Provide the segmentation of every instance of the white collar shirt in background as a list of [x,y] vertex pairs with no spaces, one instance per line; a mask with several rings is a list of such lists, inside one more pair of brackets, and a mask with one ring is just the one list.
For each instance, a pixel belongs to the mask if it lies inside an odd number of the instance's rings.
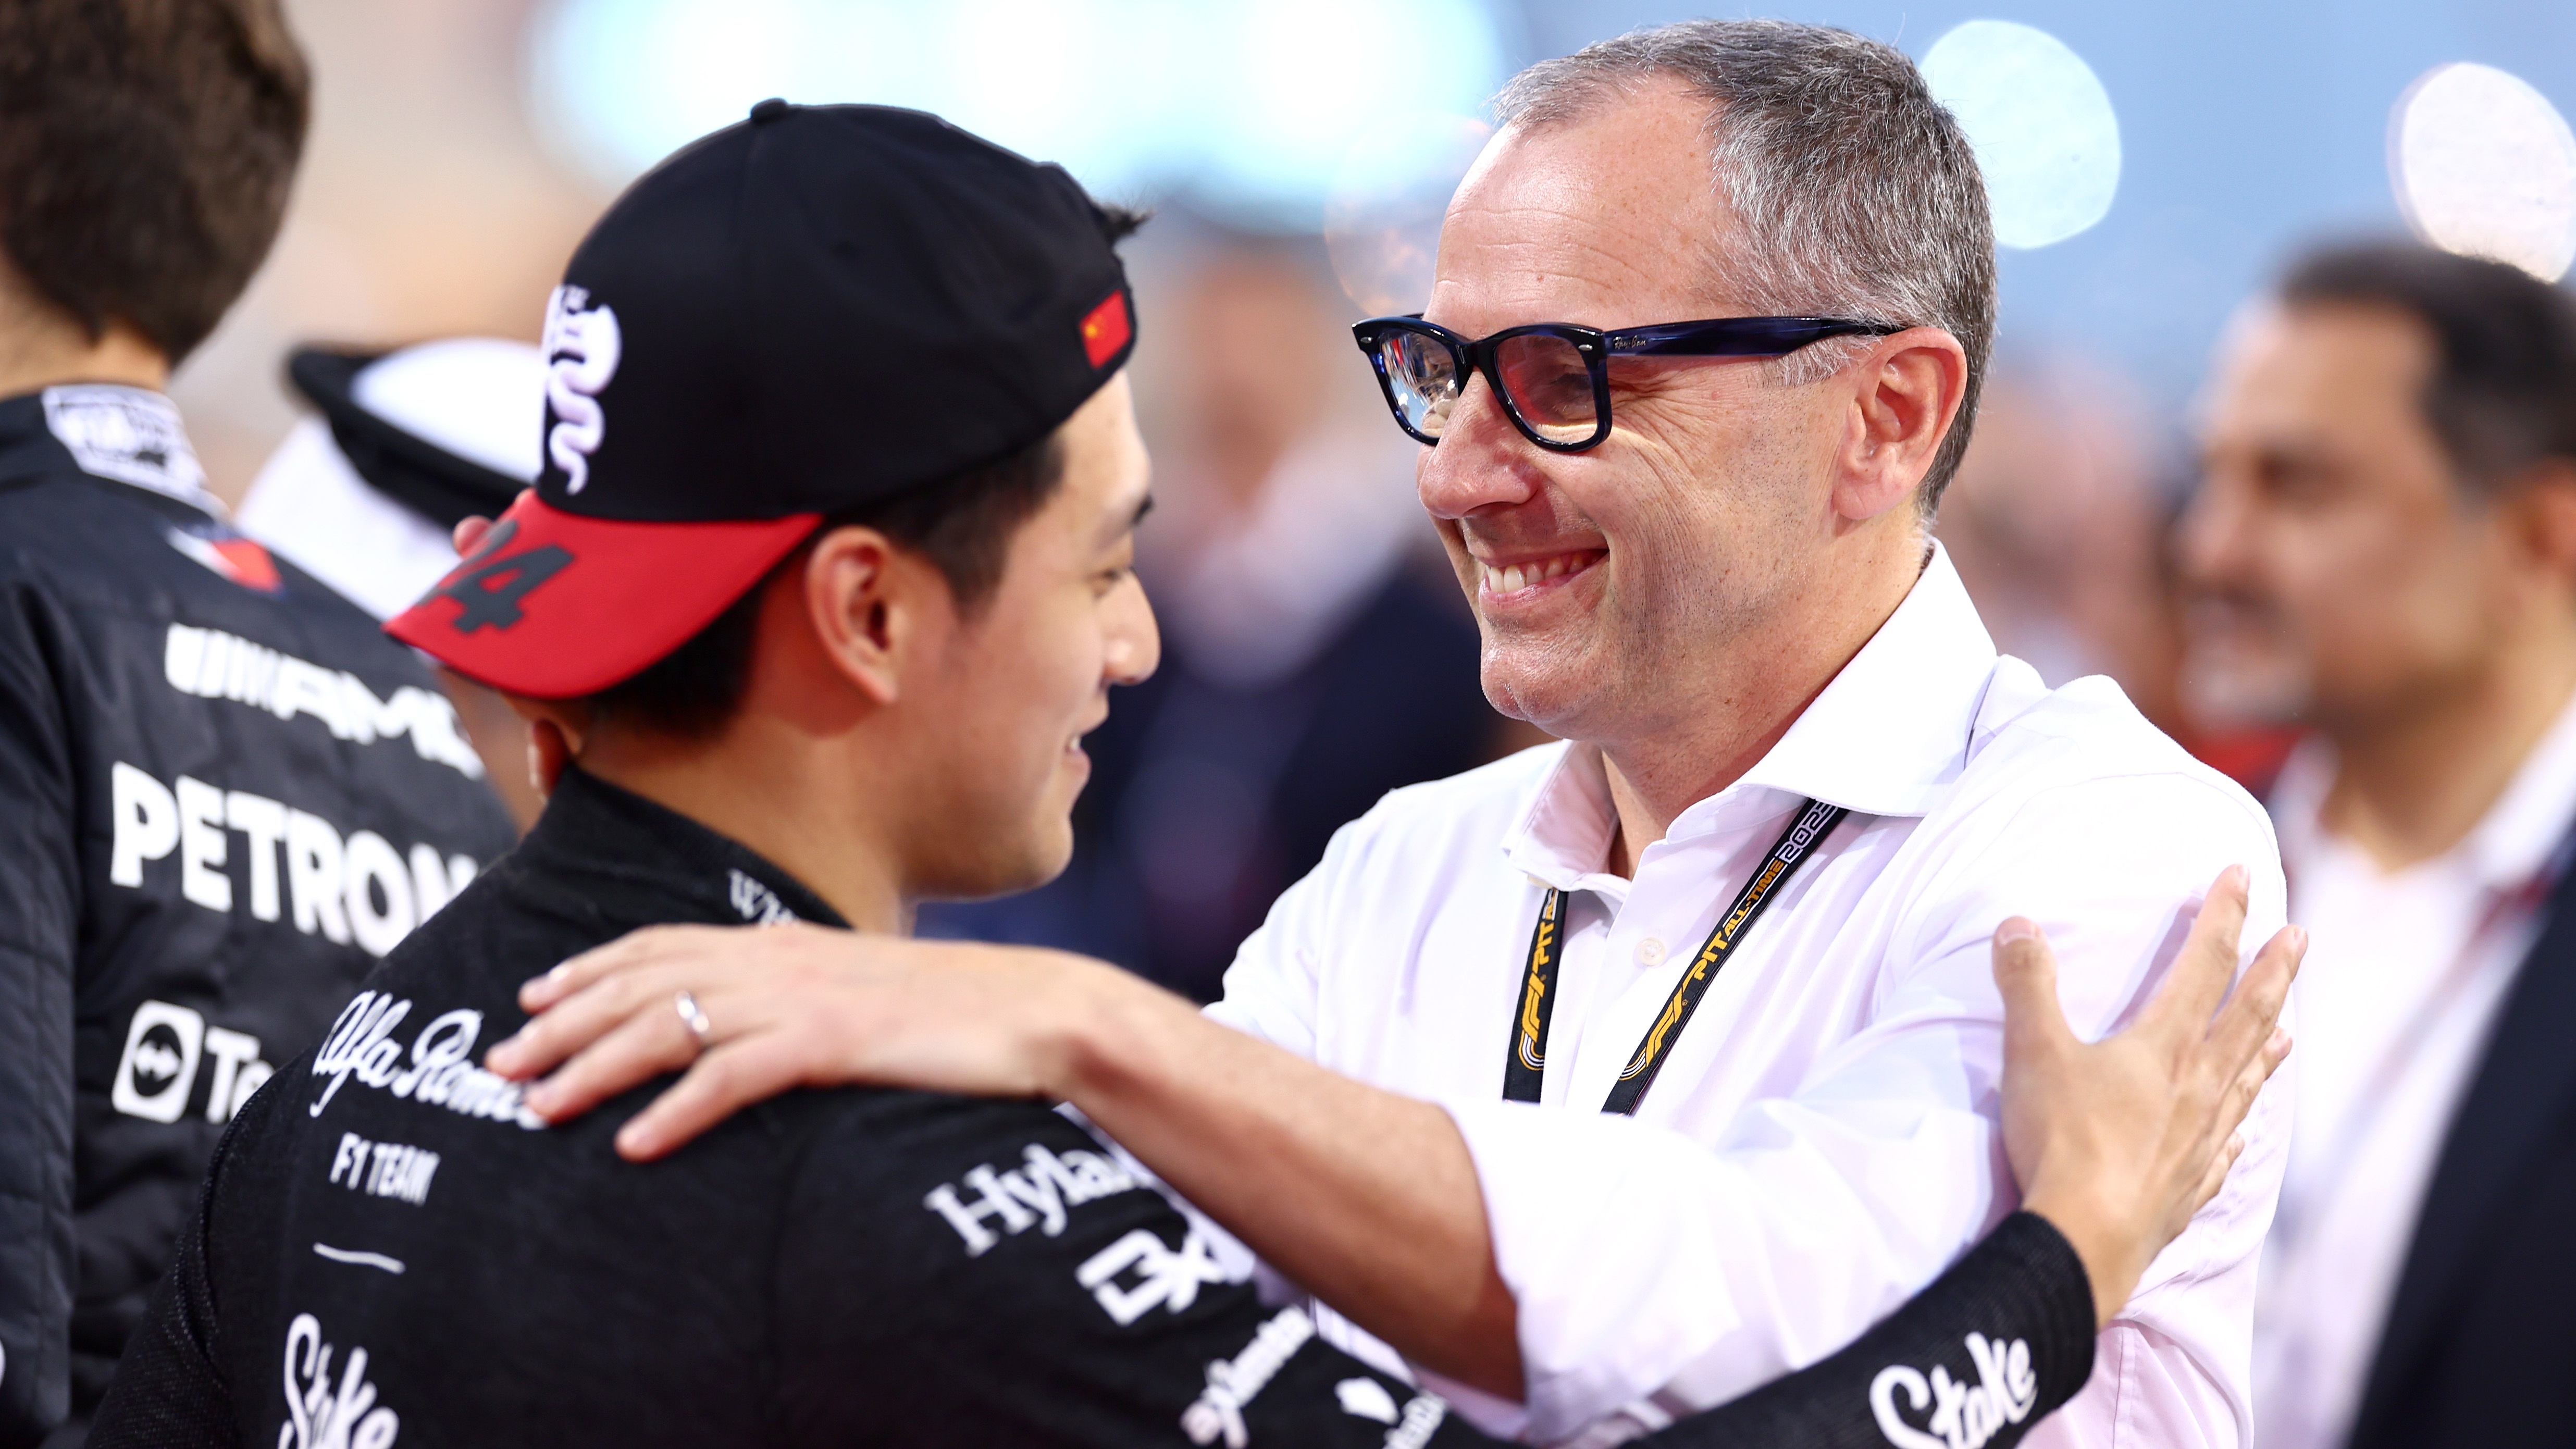
[[458,564],[449,530],[364,481],[337,446],[326,421],[311,417],[298,424],[256,477],[234,522],[242,530],[381,620],[406,610]]
[[[1243,948],[1210,1015],[1351,1076],[1446,1106],[1476,1159],[1503,1278],[1516,1294],[1529,1397],[1520,1409],[1442,1383],[1484,1427],[1544,1443],[1620,1439],[1825,1357],[1926,1284],[2017,1202],[1995,1121],[2002,1008],[1990,974],[1990,934],[2007,915],[2033,916],[2056,945],[2069,1018],[2088,1038],[2112,1029],[2141,1003],[2184,936],[2188,907],[2228,863],[2252,871],[2248,953],[2283,922],[2283,891],[2269,821],[2250,797],[2153,730],[2104,679],[2051,691],[2019,661],[1998,657],[1947,557],[1937,550],[1904,604],[1744,779],[1683,811],[1626,880],[1606,872],[1614,819],[1596,751],[1544,746],[1468,774],[1396,792],[1348,828]],[[2137,1297],[2103,1337],[2093,1383],[2029,1440],[2033,1445],[2240,1445],[2248,1435],[2252,1275],[2287,1149],[2285,1095],[2275,1083],[2246,1123],[2247,1149],[2221,1193],[2152,1267]],[[1720,971],[1633,1121],[1596,1110],[1713,924],[1806,796],[1855,811],[1783,889]],[[1544,885],[1571,892],[1541,1106],[1499,1100],[1527,944]],[[1383,1363],[1393,1355],[1328,1313],[1327,1336]]]
[[2459,845],[2440,856],[2390,873],[2321,825],[2317,814],[2334,775],[2333,751],[2318,740],[2303,745],[2283,771],[2274,808],[2290,878],[2292,918],[2311,931],[2312,945],[2301,976],[2296,1126],[2277,1224],[2266,1247],[2257,1315],[2258,1438],[2264,1449],[2330,1449],[2347,1441],[2432,1172],[2458,1103],[2481,1061],[2497,1007],[2538,934],[2550,860],[2576,821],[2576,703],[2572,703],[2521,766],[2501,799]]

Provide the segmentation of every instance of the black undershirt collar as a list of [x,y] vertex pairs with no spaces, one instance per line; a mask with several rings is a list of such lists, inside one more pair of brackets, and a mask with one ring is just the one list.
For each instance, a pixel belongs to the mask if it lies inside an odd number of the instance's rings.
[[678,812],[570,766],[564,770],[539,820],[512,859],[516,866],[541,873],[549,885],[577,896],[610,932],[672,922],[769,923],[792,919],[845,928],[845,918],[786,871],[748,848]]

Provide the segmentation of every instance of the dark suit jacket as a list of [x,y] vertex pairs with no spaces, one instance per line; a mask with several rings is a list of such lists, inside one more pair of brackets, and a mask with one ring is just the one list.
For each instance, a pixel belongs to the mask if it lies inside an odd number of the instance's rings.
[[2505,997],[2488,1046],[2441,1148],[2365,1390],[2349,1449],[2512,1449],[2516,1446],[2576,1445],[2576,871],[2568,871],[2551,894],[2546,925]]

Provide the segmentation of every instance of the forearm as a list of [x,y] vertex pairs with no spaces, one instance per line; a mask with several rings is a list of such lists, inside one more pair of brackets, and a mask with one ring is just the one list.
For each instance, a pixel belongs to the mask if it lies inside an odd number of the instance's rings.
[[1517,1400],[1523,1390],[1514,1301],[1497,1271],[1475,1164],[1449,1115],[1436,1106],[1364,1085],[1205,1018],[1179,999],[1105,972],[1084,986],[1085,1008],[1070,1015],[1055,1086],[1062,1095],[1281,1272],[1418,1364],[1482,1390]]
[[[1849,1347],[1707,1413],[1684,1420],[1643,1442],[1661,1449],[1761,1449],[1790,1445],[1813,1449],[1980,1442],[1992,1449],[2006,1449],[2084,1387],[2092,1368],[2095,1345],[2087,1274],[2070,1243],[2034,1214],[2013,1215],[1932,1284]],[[1936,1373],[1958,1388],[1942,1393]]]

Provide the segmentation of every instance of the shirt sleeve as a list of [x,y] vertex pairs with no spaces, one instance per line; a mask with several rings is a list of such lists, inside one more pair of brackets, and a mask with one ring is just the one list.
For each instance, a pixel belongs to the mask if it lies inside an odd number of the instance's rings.
[[1373,817],[1367,815],[1336,830],[1319,865],[1279,895],[1261,926],[1244,941],[1224,977],[1221,997],[1204,1009],[1208,1017],[1311,1060],[1316,1056],[1316,1020],[1321,978],[1313,943],[1331,938],[1325,928],[1337,884],[1350,868],[1361,834],[1372,827]]
[[[1117,1446],[1185,1441],[1199,1445],[1456,1446],[1495,1444],[1430,1395],[1321,1343],[1303,1307],[1266,1308],[1213,1262],[1190,1221],[1073,1125],[1018,1105],[923,1097],[814,1148],[789,1193],[776,1265],[779,1434],[784,1443],[946,1446],[974,1442]],[[2078,1391],[2093,1364],[2092,1299],[2080,1259],[2043,1219],[2016,1213],[1928,1289],[1844,1351],[1711,1413],[1626,1420],[1619,1438],[1654,1428],[1656,1449],[1936,1449],[1954,1436],[2004,1449]]]
[[939,1449],[965,1443],[1276,1445],[1352,1446],[1489,1444],[1437,1397],[1375,1372],[1319,1341],[1303,1307],[1265,1308],[1247,1282],[1231,1280],[1199,1230],[1073,1124],[1028,1104],[880,1096],[864,1124],[825,1132],[808,1154],[784,1205],[775,1274],[779,1442],[822,1446],[862,1442]]
[[71,763],[60,701],[25,587],[0,581],[0,992],[0,1355],[0,1447],[36,1443],[69,1412],[69,1333],[75,1266],[73,1215],[73,982],[80,896]]
[[2082,1389],[2094,1365],[2093,1300],[2081,1260],[2050,1223],[2030,1213],[2015,1213],[1924,1291],[1842,1351],[1717,1409],[1684,1418],[1644,1440],[1653,1449],[1942,1449],[1961,1442],[2008,1449]]
[[[1478,1164],[1501,1273],[1519,1302],[1530,1439],[1552,1442],[1643,1399],[1690,1407],[1719,1403],[1836,1350],[1931,1279],[2017,1201],[1995,1122],[2002,1006],[1991,981],[1990,933],[2007,915],[2031,915],[2047,930],[2060,962],[2062,1000],[2078,1033],[2095,1038],[2122,1023],[2152,990],[2184,938],[2190,904],[2230,862],[2252,869],[2254,905],[2243,938],[2249,956],[2281,923],[2283,890],[2268,826],[2250,803],[2192,777],[2170,773],[2086,782],[2039,793],[1987,839],[1946,841],[1886,964],[1866,1022],[1783,1095],[1753,1103],[1707,1142],[1637,1121],[1487,1101],[1447,1103]],[[2248,1148],[2223,1191],[2157,1260],[2103,1347],[2107,1374],[2096,1386],[2147,1442],[2242,1443],[2247,1433],[2251,1277],[2278,1184],[2287,1125],[2277,1082],[2247,1124]],[[2084,1443],[2089,1412],[2069,1416],[2065,1438]]]

